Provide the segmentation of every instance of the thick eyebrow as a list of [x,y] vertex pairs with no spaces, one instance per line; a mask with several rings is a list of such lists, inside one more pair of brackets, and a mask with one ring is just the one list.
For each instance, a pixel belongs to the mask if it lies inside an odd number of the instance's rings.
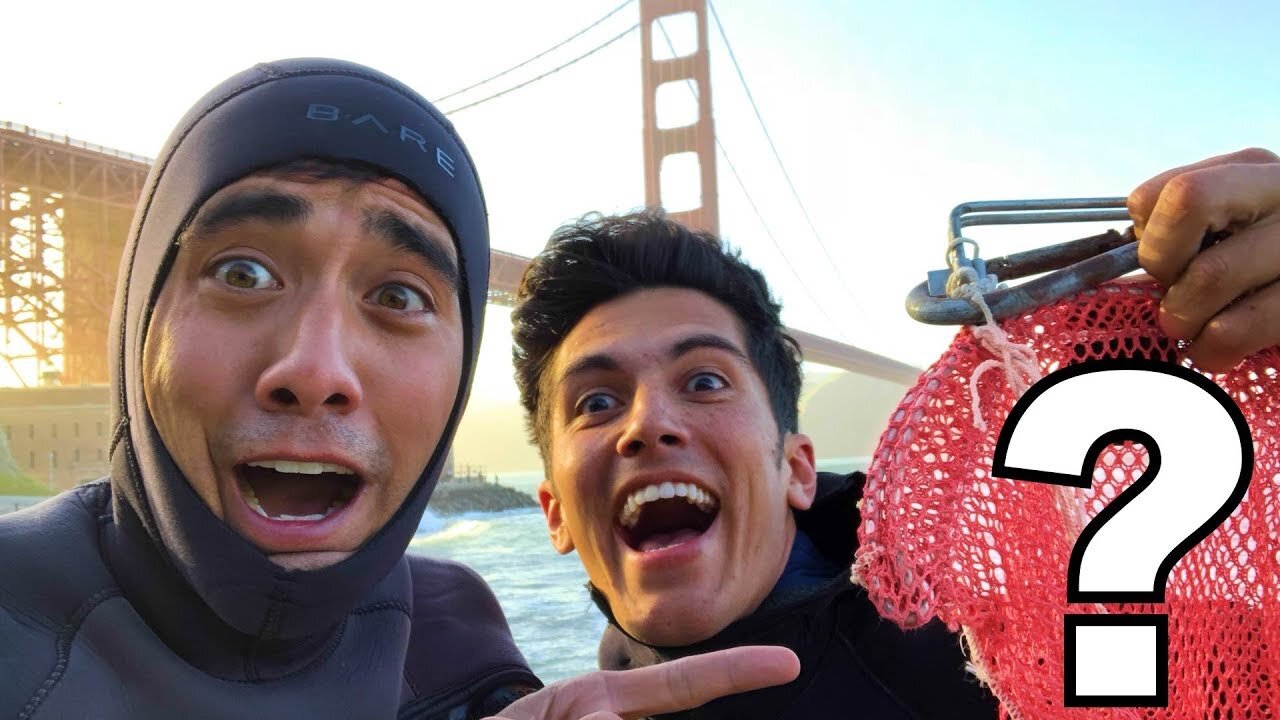
[[364,227],[366,231],[385,240],[398,249],[407,251],[420,258],[429,266],[443,276],[453,290],[457,290],[459,285],[459,271],[456,261],[444,248],[441,241],[432,234],[425,232],[393,211],[382,209],[375,210],[366,208],[364,212]]
[[747,363],[751,362],[747,356],[736,344],[721,336],[710,333],[705,333],[692,336],[674,343],[668,353],[671,359],[676,359],[695,350],[706,348],[718,349],[726,352]]
[[578,359],[568,366],[560,375],[559,384],[563,385],[574,376],[593,371],[616,371],[621,367],[613,357],[603,354],[593,354]]
[[[668,351],[668,356],[672,361],[698,349],[710,348],[724,351],[750,364],[750,360],[740,348],[728,339],[712,333],[704,333],[685,338],[673,344]],[[617,360],[606,354],[594,354],[582,357],[567,366],[560,375],[558,383],[563,385],[574,376],[593,371],[616,371],[621,367]]]
[[274,191],[247,190],[226,195],[198,215],[189,233],[190,237],[199,238],[231,225],[255,220],[276,224],[289,224],[303,221],[312,211],[312,205],[308,200],[300,196]]

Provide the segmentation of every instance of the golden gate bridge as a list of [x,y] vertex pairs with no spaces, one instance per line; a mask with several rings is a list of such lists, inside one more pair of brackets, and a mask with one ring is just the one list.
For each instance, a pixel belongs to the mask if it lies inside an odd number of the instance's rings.
[[[107,383],[107,332],[120,257],[136,203],[150,165],[150,159],[7,122],[0,123],[0,358],[21,385],[94,385]],[[661,179],[672,157],[694,158],[692,182],[699,188],[700,205],[668,214],[691,227],[719,233],[715,135],[709,78],[708,9],[718,24],[708,0],[633,0],[639,2],[640,22],[594,49],[532,79],[446,112],[455,113],[518,89],[577,62],[639,28],[641,32],[645,205],[664,206]],[[907,385],[915,381],[919,368],[820,335],[790,328],[808,361]],[[491,253],[490,302],[510,306],[528,258],[494,249]],[[697,102],[696,118],[687,124],[663,128],[658,119],[659,91],[673,83],[688,85]],[[661,21],[679,15],[692,16],[696,23],[697,49],[678,56]],[[628,0],[601,19],[539,55],[439,100],[445,100],[498,78],[541,57],[611,17],[634,1]],[[765,128],[765,137],[802,210],[803,205]],[[653,52],[656,33],[661,34],[673,56],[659,58]],[[728,166],[740,185],[741,179],[729,161]],[[821,244],[806,210],[803,214]],[[763,129],[763,119],[751,99]]]

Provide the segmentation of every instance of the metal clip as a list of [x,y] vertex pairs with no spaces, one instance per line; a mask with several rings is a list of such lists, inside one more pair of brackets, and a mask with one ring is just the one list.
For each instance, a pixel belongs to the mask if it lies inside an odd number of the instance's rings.
[[[1130,219],[1124,197],[1105,198],[1049,199],[970,202],[959,205],[951,212],[946,259],[949,269],[929,271],[926,281],[911,290],[906,301],[907,312],[916,320],[933,325],[982,324],[984,320],[980,310],[967,300],[947,298],[946,285],[952,273],[960,267],[972,267],[980,278],[992,273],[1000,282],[1042,273],[1051,273],[1018,286],[995,290],[982,295],[996,320],[1004,319],[1138,269],[1137,244],[1131,228],[1122,233],[1111,230],[1102,234],[985,261],[979,258],[978,244],[962,235],[962,228],[978,225],[1006,225],[1075,222],[1126,221]],[[964,245],[973,245],[974,258],[965,256]]]
[[[976,241],[960,236],[952,238],[948,248],[947,255],[948,269],[928,271],[927,282],[930,297],[947,297],[946,286],[951,275],[960,267],[972,267],[978,278],[984,278],[988,274],[985,260],[980,258],[980,247]],[[965,244],[973,246],[973,260],[968,259],[963,252]]]

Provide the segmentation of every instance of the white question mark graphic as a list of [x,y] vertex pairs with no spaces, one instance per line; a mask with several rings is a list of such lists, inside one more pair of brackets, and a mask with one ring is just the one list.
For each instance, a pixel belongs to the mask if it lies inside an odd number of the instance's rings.
[[[1085,362],[1056,371],[1035,384],[1015,405],[1000,432],[992,472],[997,477],[1090,488],[1097,458],[1109,445],[1129,440],[1142,444],[1150,455],[1149,469],[1087,524],[1073,548],[1068,569],[1068,602],[1164,602],[1166,581],[1173,565],[1221,524],[1242,501],[1252,474],[1254,445],[1243,414],[1227,393],[1204,376],[1178,365],[1142,359],[1114,359]],[[1067,614],[1065,624],[1065,707],[1166,707],[1168,703],[1168,617],[1164,615],[1115,615]]]

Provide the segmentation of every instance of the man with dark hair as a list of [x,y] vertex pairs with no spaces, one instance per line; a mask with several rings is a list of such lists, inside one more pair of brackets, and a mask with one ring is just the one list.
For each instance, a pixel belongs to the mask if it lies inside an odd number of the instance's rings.
[[816,473],[813,444],[796,425],[801,382],[799,349],[785,331],[764,277],[711,235],[693,232],[653,211],[618,217],[590,216],[557,232],[523,277],[514,318],[517,380],[548,475],[538,492],[554,545],[561,553],[576,549],[590,577],[592,597],[611,623],[599,648],[602,669],[623,669],[750,643],[786,645],[801,657],[801,675],[792,685],[719,700],[688,716],[703,718],[841,717],[856,707],[863,718],[995,717],[995,701],[965,674],[958,640],[939,625],[906,634],[883,622],[850,577],[862,476]]
[[[431,495],[468,392],[479,344],[488,282],[488,228],[483,196],[468,153],[449,122],[415,92],[370,68],[333,60],[292,60],[256,66],[215,88],[180,121],[150,172],[125,249],[111,331],[112,475],[0,519],[0,716],[22,718],[472,718],[557,703],[572,719],[599,710],[688,708],[718,695],[785,681],[794,675],[794,656],[774,648],[702,659],[674,674],[588,675],[544,691],[514,644],[498,603],[479,576],[460,564],[404,554]],[[719,673],[724,681],[690,694],[676,686],[693,672]]]
[[[576,550],[589,576],[591,595],[610,623],[600,644],[600,666],[609,670],[645,666],[748,643],[782,645],[796,651],[801,673],[791,684],[720,699],[680,718],[995,718],[998,703],[966,670],[961,640],[936,622],[906,633],[881,619],[861,588],[851,581],[863,475],[816,473],[812,441],[797,430],[800,358],[762,276],[711,235],[691,232],[655,212],[619,217],[589,216],[556,232],[525,273],[513,316],[517,383],[547,475],[538,492],[553,544],[562,554]],[[1189,353],[1202,367],[1227,369],[1252,351],[1280,342],[1280,162],[1267,151],[1249,150],[1164,173],[1138,188],[1130,198],[1144,266],[1170,288],[1162,308],[1162,324],[1175,337],[1191,340]],[[1196,256],[1206,230],[1235,229],[1232,237]]]

